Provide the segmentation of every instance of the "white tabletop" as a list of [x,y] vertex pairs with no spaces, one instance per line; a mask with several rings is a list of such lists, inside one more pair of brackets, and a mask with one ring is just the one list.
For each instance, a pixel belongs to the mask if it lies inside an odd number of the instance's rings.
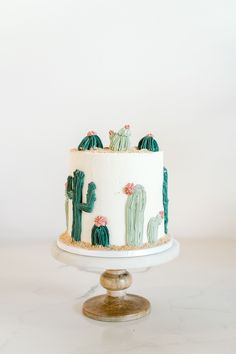
[[173,261],[157,267],[140,269],[133,273],[133,284],[128,291],[144,296],[150,300],[152,307],[150,315],[139,320],[121,323],[105,323],[88,319],[81,314],[82,303],[91,296],[104,293],[104,289],[99,285],[99,274],[82,271],[72,266],[67,266],[55,260],[51,254],[52,239],[47,242],[25,241],[19,240],[14,243],[0,244],[0,354],[119,354],[236,354],[236,241],[215,239],[209,240],[198,239],[180,240],[181,248],[180,256]]

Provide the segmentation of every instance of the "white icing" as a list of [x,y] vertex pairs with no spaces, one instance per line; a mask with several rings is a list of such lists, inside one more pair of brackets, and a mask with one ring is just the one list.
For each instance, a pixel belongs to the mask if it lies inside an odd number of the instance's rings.
[[[81,241],[91,242],[91,230],[94,224],[95,217],[99,215],[107,217],[108,222],[107,226],[110,234],[110,244],[115,245],[125,245],[125,207],[127,196],[123,191],[123,187],[128,183],[141,184],[145,188],[147,195],[147,202],[144,214],[144,235],[143,242],[147,242],[147,225],[150,218],[156,216],[163,208],[162,195],[163,173],[163,152],[148,152],[144,151],[134,152],[112,152],[99,150],[99,152],[70,150],[70,169],[69,173],[72,175],[74,170],[79,169],[85,173],[83,193],[83,201],[86,200],[87,187],[89,182],[94,182],[96,185],[96,200],[93,212],[91,213],[82,212],[82,226]],[[69,232],[71,232],[72,222],[72,204],[70,201],[69,210],[69,225],[70,223]],[[164,236],[164,222],[159,227],[159,238]]]

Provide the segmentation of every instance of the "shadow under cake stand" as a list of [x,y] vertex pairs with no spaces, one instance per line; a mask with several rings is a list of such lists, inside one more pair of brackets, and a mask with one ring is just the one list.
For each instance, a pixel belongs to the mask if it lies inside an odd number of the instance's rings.
[[103,272],[100,278],[101,285],[107,290],[106,294],[96,296],[91,298],[84,302],[83,307],[83,313],[88,317],[96,320],[117,322],[131,320],[143,317],[150,312],[150,302],[145,298],[138,295],[126,293],[126,289],[130,287],[132,280],[131,274],[126,269],[132,269],[136,270],[142,268],[158,266],[171,261],[179,255],[179,243],[174,239],[170,248],[160,253],[143,256],[125,257],[119,258],[87,256],[70,253],[61,249],[54,242],[52,249],[52,254],[55,259],[67,265],[74,266],[82,270],[90,272]]

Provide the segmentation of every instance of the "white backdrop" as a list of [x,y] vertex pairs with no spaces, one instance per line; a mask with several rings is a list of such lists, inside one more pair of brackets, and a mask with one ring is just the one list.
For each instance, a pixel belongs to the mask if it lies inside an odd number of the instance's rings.
[[55,238],[64,228],[64,183],[67,176],[68,149],[77,145],[88,130],[96,130],[108,144],[108,129],[118,130],[125,122],[132,126],[134,144],[148,131],[153,131],[164,154],[170,177],[170,232],[177,237],[236,237],[235,194],[236,187],[235,156],[235,101],[236,23],[235,19],[236,3],[232,0],[165,1],[149,0],[99,0],[3,0],[0,4],[0,24],[1,168],[1,238]]

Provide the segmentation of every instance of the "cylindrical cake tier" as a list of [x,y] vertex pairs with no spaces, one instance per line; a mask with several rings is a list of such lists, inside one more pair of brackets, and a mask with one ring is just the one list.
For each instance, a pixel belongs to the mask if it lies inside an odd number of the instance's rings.
[[[91,231],[94,225],[94,221],[97,216],[104,216],[107,220],[107,228],[109,229],[110,245],[115,245],[120,246],[126,244],[126,211],[128,195],[124,192],[124,188],[128,183],[142,186],[145,192],[146,198],[146,203],[143,215],[144,220],[143,225],[143,243],[148,242],[147,235],[147,230],[150,219],[156,217],[163,209],[163,152],[153,152],[141,150],[137,150],[130,152],[113,152],[108,149],[80,151],[74,149],[70,151],[70,169],[69,174],[73,175],[74,170],[81,170],[84,174],[84,184],[82,194],[83,202],[86,202],[86,197],[88,185],[92,181],[96,186],[96,199],[92,212],[88,212],[82,211],[81,224],[81,241],[91,242]],[[68,232],[71,233],[73,219],[72,214],[72,202],[70,199],[69,204],[69,227]],[[158,229],[158,238],[164,237],[164,222],[162,222]]]

